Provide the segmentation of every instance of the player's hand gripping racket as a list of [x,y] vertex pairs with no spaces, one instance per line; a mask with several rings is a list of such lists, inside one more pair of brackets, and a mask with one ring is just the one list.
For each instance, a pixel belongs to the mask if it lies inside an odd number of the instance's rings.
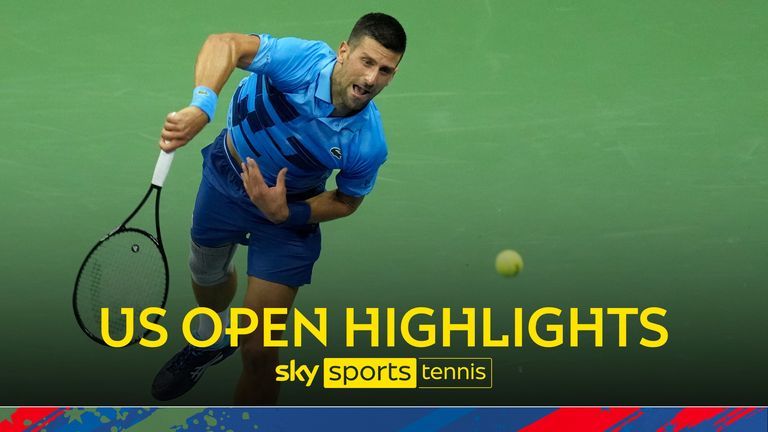
[[[147,307],[165,307],[168,291],[168,266],[160,232],[159,209],[160,193],[173,159],[174,153],[167,153],[161,150],[154,172],[151,184],[143,198],[122,224],[96,243],[83,261],[77,276],[73,297],[73,306],[76,319],[84,333],[99,344],[107,345],[102,337],[101,308],[109,308],[109,334],[113,340],[122,340],[126,335],[127,317],[119,312],[121,308],[134,308],[133,329],[129,345],[137,342],[149,332],[138,324],[138,314]],[[126,226],[141,209],[155,191],[155,236],[142,229]],[[152,315],[155,323],[159,315]]]

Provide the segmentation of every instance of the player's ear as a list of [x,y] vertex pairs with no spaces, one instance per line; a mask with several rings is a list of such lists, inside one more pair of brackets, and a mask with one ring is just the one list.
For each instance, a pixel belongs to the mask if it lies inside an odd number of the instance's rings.
[[343,64],[343,63],[346,59],[349,53],[350,49],[349,45],[346,41],[342,41],[339,48],[337,52],[337,61],[339,64]]

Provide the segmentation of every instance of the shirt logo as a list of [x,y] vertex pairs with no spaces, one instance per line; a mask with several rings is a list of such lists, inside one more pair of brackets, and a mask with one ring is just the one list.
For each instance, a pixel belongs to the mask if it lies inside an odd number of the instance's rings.
[[342,156],[342,153],[340,148],[338,147],[334,147],[330,149],[330,153],[336,158],[340,160],[341,160]]

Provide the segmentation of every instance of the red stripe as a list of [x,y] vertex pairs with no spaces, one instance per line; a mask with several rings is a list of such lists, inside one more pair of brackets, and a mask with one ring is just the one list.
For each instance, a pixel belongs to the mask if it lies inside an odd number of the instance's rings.
[[714,423],[716,426],[720,424],[726,423],[731,418],[738,415],[742,410],[741,408],[736,408],[734,409],[729,409],[719,420]]
[[746,408],[742,410],[740,411],[742,412],[738,412],[731,416],[731,418],[726,420],[723,426],[723,427],[719,428],[718,431],[722,430],[725,425],[726,426],[727,426],[735,422],[751,413],[753,413],[759,409],[756,408]]
[[39,425],[35,428],[28,432],[38,432],[42,430],[46,426],[70,408],[61,408],[60,410],[47,417],[41,421]]
[[606,430],[639,411],[639,408],[560,408],[539,420],[524,428],[520,431],[529,432],[544,432],[564,430],[575,432],[602,432]]
[[629,417],[624,421],[616,426],[613,432],[617,432],[621,431],[622,428],[628,424],[636,420],[643,415],[643,411],[638,411],[637,413],[630,417]]
[[17,408],[11,415],[11,420],[5,420],[0,423],[0,432],[22,432],[30,426],[38,422],[57,410],[60,408],[23,408]]
[[669,422],[663,426],[658,430],[666,430],[666,426],[674,426],[674,432],[680,431],[681,429],[697,425],[700,423],[710,419],[726,411],[726,408],[684,408]]

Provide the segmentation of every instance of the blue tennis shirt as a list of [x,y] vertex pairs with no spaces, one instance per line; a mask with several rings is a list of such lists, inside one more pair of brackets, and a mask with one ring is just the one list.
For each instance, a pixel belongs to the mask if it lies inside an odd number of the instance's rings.
[[304,40],[296,38],[277,38],[261,33],[259,50],[251,65],[246,68],[251,74],[240,82],[229,107],[227,123],[235,147],[242,158],[250,157],[256,160],[266,182],[274,186],[279,169],[287,166],[286,186],[290,195],[323,186],[334,169],[341,170],[336,177],[337,186],[342,193],[353,196],[364,196],[372,190],[379,167],[386,161],[387,151],[380,115],[372,100],[357,114],[347,117],[329,117],[334,109],[331,97],[331,76],[336,60],[336,54],[325,42]]

